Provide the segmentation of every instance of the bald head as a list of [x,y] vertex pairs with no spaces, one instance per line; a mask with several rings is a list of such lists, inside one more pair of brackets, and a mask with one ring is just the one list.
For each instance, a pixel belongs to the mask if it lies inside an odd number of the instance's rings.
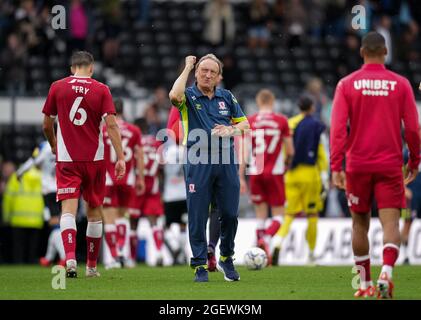
[[376,32],[370,32],[364,36],[362,40],[361,53],[362,57],[365,58],[384,58],[387,53],[387,51],[385,39],[380,33]]

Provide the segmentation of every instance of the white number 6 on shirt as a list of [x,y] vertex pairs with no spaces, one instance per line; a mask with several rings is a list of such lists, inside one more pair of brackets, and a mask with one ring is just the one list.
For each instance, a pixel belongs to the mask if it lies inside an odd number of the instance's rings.
[[[81,106],[79,109],[79,105],[81,104],[83,97],[77,97],[74,102],[70,111],[69,117],[71,122],[76,125],[80,126],[84,124],[86,122],[87,118],[87,114],[85,110]],[[76,113],[79,113],[80,115],[80,119],[75,119]]]

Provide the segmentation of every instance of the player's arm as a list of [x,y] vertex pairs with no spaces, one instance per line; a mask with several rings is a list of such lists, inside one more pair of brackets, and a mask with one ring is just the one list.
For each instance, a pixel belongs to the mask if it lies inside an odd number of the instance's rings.
[[108,136],[110,139],[117,156],[117,161],[115,167],[115,175],[119,180],[124,176],[125,172],[125,162],[124,155],[119,127],[117,123],[116,118],[114,114],[108,114],[105,118],[106,127]]
[[40,166],[44,160],[45,160],[47,147],[44,145],[39,148],[35,148],[31,157],[26,161],[22,164],[16,172],[17,178],[20,179],[23,175],[23,174],[29,170],[34,166]]
[[420,161],[420,130],[419,126],[418,113],[413,92],[409,82],[407,79],[404,83],[404,100],[402,104],[403,112],[403,117],[405,136],[405,140],[407,143],[409,151],[409,158],[406,170],[405,171],[405,184],[411,183],[416,177],[418,173],[418,168]]
[[288,136],[283,138],[283,143],[285,147],[285,165],[287,168],[291,165],[293,157],[295,153],[292,136]]
[[179,77],[175,81],[171,90],[169,94],[169,97],[174,106],[180,109],[185,99],[185,91],[188,78],[190,73],[194,68],[196,61],[196,56],[187,56],[185,59],[185,67]]
[[289,168],[291,164],[295,153],[293,141],[293,136],[291,133],[290,127],[287,119],[285,118],[281,118],[284,120],[282,120],[280,125],[283,138],[283,146],[285,154],[285,168]]
[[45,137],[50,145],[52,153],[56,155],[56,137],[55,133],[54,126],[55,119],[50,116],[44,115],[43,126],[43,132]]
[[345,189],[345,175],[343,167],[343,162],[345,158],[347,135],[347,126],[349,106],[344,93],[344,84],[341,80],[337,86],[333,103],[333,106],[331,118],[331,133],[330,137],[331,151],[331,168],[333,182],[337,188]]
[[144,193],[145,189],[144,170],[144,153],[143,148],[140,144],[135,147],[136,168],[137,171],[136,186],[137,193],[140,195]]

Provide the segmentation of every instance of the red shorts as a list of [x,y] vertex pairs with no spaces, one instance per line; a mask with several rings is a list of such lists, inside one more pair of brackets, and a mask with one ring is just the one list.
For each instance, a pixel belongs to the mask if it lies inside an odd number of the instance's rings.
[[123,208],[128,208],[133,200],[132,200],[135,196],[135,190],[133,186],[125,185],[114,185],[112,186],[106,186],[105,196],[104,201],[104,207]]
[[348,205],[353,212],[360,213],[367,213],[371,211],[373,196],[376,200],[378,209],[391,208],[397,208],[399,209],[405,207],[403,199],[405,199],[404,193],[403,174],[401,170],[398,170],[390,172],[372,173],[352,172],[346,172],[346,192],[348,201]]
[[135,196],[130,206],[129,213],[132,217],[149,216],[151,215],[156,216],[160,216],[164,214],[163,203],[162,205],[161,196],[159,189],[158,181],[157,177],[145,177],[145,192],[140,196]]
[[103,203],[105,192],[105,181],[106,167],[104,161],[95,161],[91,162],[57,162],[56,169],[57,193],[57,201],[61,200],[79,198],[81,194],[91,208],[95,208],[102,205]]
[[161,193],[155,194],[145,194],[141,196],[136,196],[134,201],[132,202],[129,209],[129,213],[132,217],[149,216],[160,216],[164,214],[163,205],[161,199]]
[[284,206],[285,200],[285,194],[284,175],[250,175],[250,185],[251,199],[254,204],[266,203],[270,206]]

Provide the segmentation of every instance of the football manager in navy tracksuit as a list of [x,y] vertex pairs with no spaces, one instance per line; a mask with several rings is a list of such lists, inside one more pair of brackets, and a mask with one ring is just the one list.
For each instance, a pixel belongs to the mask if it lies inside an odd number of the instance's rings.
[[[233,264],[234,243],[238,222],[239,188],[238,166],[234,160],[233,136],[242,134],[249,126],[248,122],[237,101],[230,91],[216,87],[222,78],[222,63],[214,54],[207,54],[196,63],[196,57],[188,56],[185,60],[185,68],[175,82],[169,95],[172,102],[180,111],[184,133],[183,144],[187,145],[187,162],[184,167],[187,195],[189,238],[193,256],[190,263],[191,267],[195,269],[195,282],[208,282],[206,225],[209,214],[209,206],[213,195],[215,195],[221,218],[221,228],[220,259],[217,265],[218,270],[222,272],[226,281],[238,281],[240,277]],[[186,89],[186,84],[189,74],[195,67],[196,84]]]

